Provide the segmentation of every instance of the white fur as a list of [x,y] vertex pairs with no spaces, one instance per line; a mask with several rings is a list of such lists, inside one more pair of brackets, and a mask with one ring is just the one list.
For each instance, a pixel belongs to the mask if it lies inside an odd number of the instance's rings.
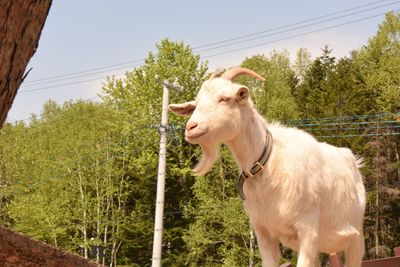
[[[194,112],[188,123],[192,126],[186,130],[186,137],[188,141],[202,146],[203,156],[195,171],[204,175],[212,166],[216,159],[219,145],[223,143],[227,145],[234,156],[239,167],[248,170],[261,154],[265,140],[265,128],[273,135],[273,146],[271,156],[261,175],[247,179],[244,185],[245,202],[244,207],[255,230],[264,267],[278,267],[279,256],[279,242],[299,252],[298,267],[318,266],[318,252],[333,253],[345,250],[347,267],[359,267],[364,253],[363,226],[363,219],[365,207],[365,192],[362,177],[359,171],[361,160],[357,159],[349,149],[336,147],[328,144],[319,142],[309,134],[299,129],[286,127],[279,124],[268,124],[256,111],[250,98],[239,99],[237,92],[242,86],[217,77],[204,83],[198,95]],[[221,101],[221,97],[229,98],[229,101]],[[198,137],[189,137],[197,134],[203,134]],[[176,111],[171,104],[171,110]],[[197,126],[193,127],[194,121]]]

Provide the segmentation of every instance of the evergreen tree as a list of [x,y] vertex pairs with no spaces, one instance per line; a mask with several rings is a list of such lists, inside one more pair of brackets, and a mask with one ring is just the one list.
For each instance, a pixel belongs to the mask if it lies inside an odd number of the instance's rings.
[[335,66],[335,57],[330,56],[332,51],[326,45],[322,51],[322,55],[316,59],[306,73],[303,81],[295,91],[295,95],[298,107],[300,107],[302,118],[315,118],[332,116],[332,110],[326,107],[331,103],[330,98],[331,93],[327,84],[327,82],[333,73]]
[[[398,235],[391,230],[399,227],[398,217],[399,209],[398,205],[400,194],[398,187],[400,176],[398,170],[400,166],[399,155],[400,140],[398,136],[391,136],[395,130],[393,126],[398,125],[393,123],[397,120],[397,115],[381,117],[376,118],[375,133],[388,136],[377,137],[367,143],[366,155],[368,156],[367,167],[366,183],[369,188],[366,221],[368,239],[367,244],[367,255],[371,257],[380,257],[391,254],[390,245],[392,240],[398,240]],[[400,61],[400,15],[392,12],[387,14],[377,33],[369,39],[368,44],[357,52],[355,58],[361,73],[361,77],[365,82],[365,90],[370,96],[371,107],[369,112],[376,113],[399,113],[400,93],[399,87],[400,83],[399,67]]]

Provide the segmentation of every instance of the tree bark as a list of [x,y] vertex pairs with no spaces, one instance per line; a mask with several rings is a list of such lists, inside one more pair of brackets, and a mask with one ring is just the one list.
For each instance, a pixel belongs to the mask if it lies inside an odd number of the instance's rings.
[[23,81],[26,67],[30,59],[36,51],[40,36],[42,30],[51,5],[52,0],[1,0],[0,3],[0,92],[0,127],[2,126],[12,105],[18,89]]
[[77,255],[61,251],[40,241],[37,241],[10,230],[0,227],[0,266],[29,267],[77,267],[75,266],[84,267],[100,267],[101,265],[92,262]]

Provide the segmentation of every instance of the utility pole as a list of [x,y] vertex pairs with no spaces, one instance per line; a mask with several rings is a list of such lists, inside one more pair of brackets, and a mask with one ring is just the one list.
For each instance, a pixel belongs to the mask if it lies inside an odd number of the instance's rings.
[[153,242],[152,267],[160,267],[161,265],[162,242],[163,226],[164,200],[165,190],[166,157],[168,125],[168,111],[169,93],[169,89],[174,89],[178,91],[182,91],[181,88],[174,85],[171,85],[166,82],[160,82],[163,86],[162,111],[161,123],[159,127],[160,135],[159,163],[158,167],[157,188],[155,215],[154,237]]
[[250,250],[249,261],[249,265],[247,266],[251,267],[254,267],[254,233],[252,228],[250,225],[250,232],[249,230],[250,236]]

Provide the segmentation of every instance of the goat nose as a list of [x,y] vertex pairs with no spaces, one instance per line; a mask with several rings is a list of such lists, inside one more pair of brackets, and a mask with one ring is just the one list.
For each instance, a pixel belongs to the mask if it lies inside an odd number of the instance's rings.
[[186,126],[186,130],[189,131],[197,127],[198,125],[198,123],[193,121],[189,122],[188,122]]

